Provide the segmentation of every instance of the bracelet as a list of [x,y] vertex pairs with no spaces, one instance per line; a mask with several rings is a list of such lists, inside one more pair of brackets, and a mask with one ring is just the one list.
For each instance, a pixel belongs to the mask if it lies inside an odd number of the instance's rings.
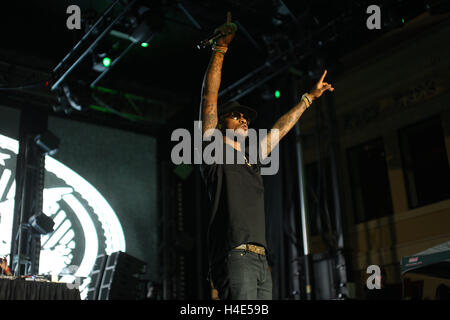
[[229,47],[225,46],[214,45],[212,48],[213,51],[218,52],[225,54],[227,52],[228,48]]
[[301,99],[305,102],[306,106],[306,108],[310,108],[309,107],[312,103],[311,99],[309,97],[308,93],[306,93],[302,95]]

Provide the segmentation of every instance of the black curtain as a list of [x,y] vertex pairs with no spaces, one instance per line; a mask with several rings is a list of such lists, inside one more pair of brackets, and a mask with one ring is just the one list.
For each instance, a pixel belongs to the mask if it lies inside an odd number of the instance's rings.
[[19,279],[14,280],[8,279],[0,279],[0,300],[80,300],[80,293],[78,289],[69,289],[68,284],[62,283],[40,282],[23,280]]

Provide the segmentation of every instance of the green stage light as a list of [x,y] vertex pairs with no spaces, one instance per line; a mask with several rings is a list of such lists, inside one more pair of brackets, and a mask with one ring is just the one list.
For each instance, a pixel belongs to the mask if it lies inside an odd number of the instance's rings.
[[108,57],[104,57],[106,58],[103,58],[102,62],[105,67],[109,67],[111,64],[111,59]]
[[274,97],[278,99],[279,97],[280,99],[280,95],[281,95],[279,90],[276,90],[274,94],[276,96]]
[[145,42],[142,42],[141,45],[141,47],[145,47],[144,48],[148,47],[149,44]]

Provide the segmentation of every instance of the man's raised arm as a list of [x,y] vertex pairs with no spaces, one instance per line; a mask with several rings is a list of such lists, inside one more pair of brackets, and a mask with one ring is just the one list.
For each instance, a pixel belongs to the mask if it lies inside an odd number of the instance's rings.
[[203,81],[201,101],[202,115],[202,134],[204,134],[207,130],[216,128],[218,121],[217,105],[219,88],[220,88],[221,74],[224,56],[227,50],[229,44],[234,37],[237,28],[235,24],[231,23],[231,15],[228,11],[227,18],[227,22],[215,30],[215,35],[219,32],[225,35],[218,39],[213,46],[213,52]]
[[[260,142],[262,160],[266,158],[276,146],[279,142],[292,128],[300,118],[304,111],[310,106],[313,101],[321,96],[326,90],[334,91],[332,85],[323,81],[328,70],[325,70],[321,78],[310,93],[303,95],[299,103],[278,119],[266,137]],[[277,130],[277,133],[273,130]]]

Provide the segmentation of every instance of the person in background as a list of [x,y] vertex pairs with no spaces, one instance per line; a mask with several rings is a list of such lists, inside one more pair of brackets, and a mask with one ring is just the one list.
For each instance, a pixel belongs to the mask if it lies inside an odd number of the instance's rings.
[[6,257],[2,258],[0,258],[0,266],[2,273],[3,274],[9,276],[13,275],[12,274],[10,271]]

